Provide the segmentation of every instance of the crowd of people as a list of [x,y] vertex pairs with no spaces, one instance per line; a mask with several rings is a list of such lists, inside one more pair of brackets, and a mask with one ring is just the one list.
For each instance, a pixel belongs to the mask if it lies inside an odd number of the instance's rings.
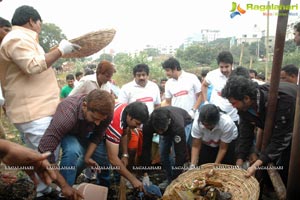
[[[167,59],[161,64],[167,78],[161,80],[160,85],[149,80],[150,68],[146,63],[137,64],[132,70],[133,80],[123,85],[118,93],[114,93],[111,81],[116,69],[113,63],[103,60],[98,64],[95,73],[90,73],[83,76],[83,73],[69,74],[65,77],[67,83],[60,91],[52,64],[64,55],[80,50],[80,46],[73,44],[66,40],[62,40],[56,49],[46,53],[37,41],[41,31],[42,19],[37,10],[30,6],[20,6],[16,10],[10,22],[0,17],[0,78],[3,95],[0,99],[0,103],[5,106],[5,113],[12,124],[17,128],[26,147],[0,138],[0,153],[2,162],[8,165],[21,166],[34,166],[33,170],[25,170],[36,185],[37,199],[42,199],[54,190],[48,185],[53,182],[60,188],[62,197],[75,200],[83,198],[83,194],[73,187],[78,176],[86,169],[91,169],[96,174],[97,184],[110,188],[110,175],[113,171],[115,177],[124,176],[134,188],[140,191],[145,191],[144,186],[137,174],[147,172],[148,166],[159,163],[165,172],[166,180],[159,185],[163,189],[185,171],[206,163],[237,165],[247,170],[247,176],[254,176],[258,168],[272,163],[283,168],[279,172],[285,185],[287,184],[290,155],[296,100],[298,67],[292,64],[284,66],[281,71],[274,125],[271,138],[265,149],[258,148],[258,135],[263,133],[265,122],[270,85],[259,78],[258,73],[241,66],[235,66],[232,54],[228,51],[222,51],[215,57],[219,68],[203,73],[201,80],[195,74],[184,71],[177,59],[173,57]],[[294,26],[296,45],[300,45],[300,22]],[[0,124],[1,138],[5,137]],[[135,165],[144,170],[134,170]]]

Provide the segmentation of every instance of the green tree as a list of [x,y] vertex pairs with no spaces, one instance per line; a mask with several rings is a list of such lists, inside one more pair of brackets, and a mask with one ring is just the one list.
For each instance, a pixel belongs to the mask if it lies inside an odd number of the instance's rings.
[[129,60],[129,54],[125,53],[118,53],[114,56],[113,60],[115,64],[121,64],[126,62],[127,60],[128,58]]
[[249,46],[248,50],[249,50],[250,55],[256,58],[257,58],[257,43],[256,42],[252,42]]
[[149,57],[156,57],[160,55],[160,53],[159,49],[153,48],[147,48],[142,51],[142,52],[146,53],[148,56]]
[[215,50],[212,48],[208,46],[204,46],[204,45],[198,43],[197,45],[196,43],[184,49],[180,48],[176,51],[176,57],[181,60],[182,64],[183,64],[188,68],[194,67],[200,65],[210,65],[213,59],[211,58],[216,55],[214,55]]
[[282,66],[289,64],[294,64],[299,67],[300,59],[299,53],[296,51],[293,52],[284,54]]
[[161,65],[162,60],[158,57],[152,58],[154,57],[148,57],[147,53],[144,51],[134,55],[130,55],[125,53],[118,53],[114,58],[114,62],[116,66],[117,71],[113,78],[117,83],[120,86],[132,80],[133,78],[133,68],[138,64],[143,63],[148,65],[150,69],[150,79],[154,78],[158,80],[163,77],[164,77],[164,74]]
[[230,47],[230,42],[231,38],[219,38],[215,40],[208,43],[207,45],[211,47],[211,48],[218,49],[219,53],[221,51],[228,51]]
[[95,60],[98,62],[103,61],[101,60],[106,60],[110,62],[114,61],[113,60],[113,59],[112,55],[106,53],[102,53],[104,54],[101,54],[99,58]]
[[293,40],[287,40],[289,41],[285,41],[284,52],[285,53],[290,53],[295,52],[297,47],[296,46]]
[[[62,39],[66,39],[66,37],[62,32],[62,31],[59,27],[54,24],[50,23],[44,23],[42,26],[41,32],[39,36],[39,42],[40,44],[43,48],[45,52],[49,52],[51,48],[59,44],[59,43]],[[63,62],[64,62],[67,60],[74,60],[72,59],[59,59],[52,65],[56,68],[61,66]]]
[[62,39],[66,39],[66,37],[62,32],[62,31],[59,27],[54,24],[50,23],[44,23],[42,26],[41,32],[39,36],[39,42],[40,44],[43,48],[45,52],[49,52],[50,49],[59,43]]

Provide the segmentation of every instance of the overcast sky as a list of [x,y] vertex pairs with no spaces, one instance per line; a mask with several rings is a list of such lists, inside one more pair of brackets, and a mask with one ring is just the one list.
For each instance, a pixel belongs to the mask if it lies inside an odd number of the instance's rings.
[[[115,38],[106,49],[108,50],[112,48],[118,51],[132,50],[144,47],[148,44],[152,45],[156,45],[160,44],[165,45],[171,44],[175,46],[183,43],[184,39],[196,33],[201,32],[201,29],[212,29],[221,30],[220,35],[224,37],[235,36],[239,37],[243,34],[252,34],[254,30],[254,24],[258,24],[258,27],[262,30],[266,29],[266,18],[261,11],[246,10],[245,14],[230,19],[230,12],[233,0],[210,0],[206,1],[202,0],[86,0],[82,1],[76,0],[3,0],[0,4],[0,16],[10,20],[16,8],[22,5],[30,5],[37,9],[45,23],[53,23],[60,27],[65,35],[70,39],[92,31],[107,28],[114,28],[117,32]],[[245,9],[247,3],[251,3],[261,5],[267,4],[267,0],[240,0],[235,2]],[[270,35],[274,35],[277,21],[277,17],[270,17]],[[271,0],[270,3],[279,4],[279,1]],[[300,17],[300,5],[298,5],[299,10],[295,11]],[[291,4],[297,3],[300,1],[292,0]]]

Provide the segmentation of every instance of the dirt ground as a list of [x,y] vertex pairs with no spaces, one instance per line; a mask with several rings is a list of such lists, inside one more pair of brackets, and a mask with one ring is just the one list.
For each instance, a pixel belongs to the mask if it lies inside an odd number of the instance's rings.
[[[33,193],[34,195],[32,184],[30,181],[27,181],[26,174],[21,171],[9,172],[17,175],[19,181],[14,187],[8,186],[10,187],[4,187],[0,179],[0,200],[12,199],[12,193],[16,196],[21,196],[24,198],[14,198],[17,199],[32,199]],[[0,118],[3,125],[6,135],[6,139],[21,144],[20,136],[17,130],[9,123],[7,119],[1,112]],[[152,171],[148,173],[150,180],[153,184],[158,185],[165,180],[165,176],[162,170],[158,170],[156,171]],[[120,187],[119,182],[112,181],[111,187],[109,188],[108,199],[111,200],[115,200],[119,199],[119,192]],[[158,199],[153,197],[145,196],[140,198],[138,192],[134,190],[127,186],[126,191],[126,195],[127,199],[132,200],[139,199],[149,199],[153,200]],[[275,191],[269,188],[263,191],[261,199],[264,200],[277,200]],[[80,175],[77,180],[77,184],[83,183],[84,179]],[[7,172],[2,164],[0,167],[0,172]],[[56,198],[45,198],[45,200],[52,200]],[[141,180],[142,180],[142,176],[136,176]],[[163,195],[164,190],[161,190]],[[111,180],[114,180],[113,176]],[[128,186],[131,184],[127,184]]]
[[[0,174],[7,173],[17,176],[17,183],[12,185],[1,182],[0,178],[0,200],[15,199],[32,199],[33,193],[35,195],[32,182],[28,181],[28,178],[25,172],[19,171],[7,171],[4,165],[0,165]],[[7,118],[2,111],[0,114],[0,119],[3,125],[4,131],[5,131],[6,139],[17,143],[22,144],[19,133],[15,127],[9,122]],[[165,177],[162,171],[154,171],[149,173],[150,181],[157,185],[163,181]],[[112,200],[118,199],[119,193],[119,182],[112,181],[112,185],[109,189],[108,198]],[[134,190],[127,186],[126,193],[127,199],[138,199],[138,192]],[[84,182],[83,176],[79,176],[77,180],[77,184]],[[144,199],[157,199],[155,198],[151,198],[146,196]],[[48,197],[44,200],[51,200],[54,198]],[[11,196],[12,192],[14,192],[15,196]],[[137,177],[141,180],[142,180],[142,177]],[[22,196],[22,198],[16,197],[18,196]],[[53,185],[54,189],[57,186]],[[111,180],[114,180],[113,176]],[[131,184],[127,184],[128,186]]]

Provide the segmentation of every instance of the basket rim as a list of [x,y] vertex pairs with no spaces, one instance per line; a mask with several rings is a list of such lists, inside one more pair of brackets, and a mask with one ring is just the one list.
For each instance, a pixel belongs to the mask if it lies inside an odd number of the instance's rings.
[[183,184],[190,183],[194,180],[200,177],[204,177],[212,168],[219,177],[214,177],[213,180],[218,180],[225,184],[232,194],[234,199],[238,199],[233,196],[250,196],[251,194],[251,199],[256,200],[259,198],[260,189],[258,181],[253,177],[246,178],[245,176],[247,172],[243,169],[235,165],[220,164],[210,163],[199,166],[196,168],[185,172],[180,175],[168,185],[163,195],[164,199],[171,199],[176,196],[175,193],[175,189],[183,185]]
[[[63,55],[62,58],[76,58],[87,57],[92,55],[98,52],[107,46],[114,38],[116,33],[116,29],[110,28],[112,29],[98,29],[100,30],[90,32],[75,38],[69,40],[70,42],[78,45],[82,48],[78,51]],[[50,51],[58,47],[58,45],[57,45],[53,47],[52,47]]]

